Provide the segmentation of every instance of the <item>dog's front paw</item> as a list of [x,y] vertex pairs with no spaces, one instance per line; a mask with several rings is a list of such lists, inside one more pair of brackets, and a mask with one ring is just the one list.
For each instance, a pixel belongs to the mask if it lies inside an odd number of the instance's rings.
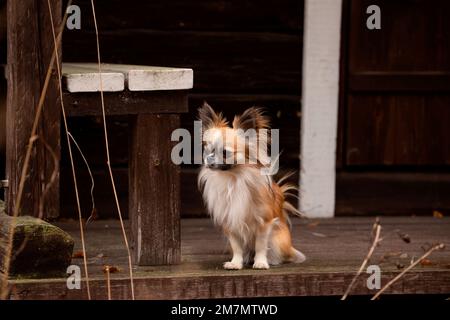
[[262,260],[258,260],[254,262],[253,267],[255,269],[269,269],[269,265],[267,261]]
[[242,269],[243,265],[242,263],[232,262],[234,261],[229,261],[224,263],[224,269],[231,270],[238,270]]

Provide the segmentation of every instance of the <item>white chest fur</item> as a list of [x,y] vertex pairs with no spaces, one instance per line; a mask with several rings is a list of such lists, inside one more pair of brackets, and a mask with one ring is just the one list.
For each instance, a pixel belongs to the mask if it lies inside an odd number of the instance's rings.
[[204,168],[200,172],[198,181],[203,190],[203,198],[209,212],[215,223],[238,235],[250,235],[254,232],[253,228],[263,222],[260,205],[258,190],[267,186],[267,177],[261,175],[259,169],[247,168],[243,170],[223,171]]

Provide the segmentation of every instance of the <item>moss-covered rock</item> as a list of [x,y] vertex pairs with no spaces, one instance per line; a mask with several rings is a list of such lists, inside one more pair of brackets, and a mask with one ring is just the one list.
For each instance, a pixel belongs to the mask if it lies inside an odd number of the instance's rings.
[[[10,275],[30,277],[35,277],[58,276],[65,274],[67,268],[71,261],[74,243],[73,238],[61,229],[40,219],[29,216],[21,216],[17,218],[14,235],[12,260],[10,270]],[[12,218],[4,213],[0,207],[0,240],[4,247],[7,234]],[[0,256],[0,265],[3,265],[3,256]]]

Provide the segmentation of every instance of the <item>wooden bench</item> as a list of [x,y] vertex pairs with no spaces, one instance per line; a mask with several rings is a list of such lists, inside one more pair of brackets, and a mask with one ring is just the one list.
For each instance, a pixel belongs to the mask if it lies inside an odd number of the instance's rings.
[[[180,262],[180,187],[179,168],[171,160],[171,132],[180,127],[180,114],[188,111],[188,90],[193,87],[193,69],[138,66],[128,65],[102,64],[102,88],[104,92],[105,109],[106,115],[122,115],[130,117],[129,180],[129,217],[131,224],[131,247],[134,263],[141,265],[154,265],[175,264]],[[68,116],[76,117],[83,116],[98,116],[102,114],[100,94],[100,81],[97,64],[89,63],[63,63],[63,79],[65,87],[64,100]],[[114,141],[110,141],[110,145],[114,149]]]

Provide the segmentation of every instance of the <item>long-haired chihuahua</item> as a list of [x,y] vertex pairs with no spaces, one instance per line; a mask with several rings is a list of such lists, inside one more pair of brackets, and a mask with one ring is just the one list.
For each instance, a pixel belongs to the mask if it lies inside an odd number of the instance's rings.
[[235,116],[231,126],[221,113],[217,113],[205,102],[199,110],[199,118],[202,122],[203,138],[203,165],[198,177],[198,184],[208,211],[215,223],[222,228],[229,241],[233,255],[231,261],[224,262],[224,268],[234,270],[241,269],[253,259],[253,269],[268,269],[270,265],[275,265],[285,262],[299,263],[305,261],[305,256],[293,247],[291,238],[288,212],[299,213],[286,199],[290,190],[296,190],[296,186],[283,182],[286,176],[276,182],[271,174],[267,174],[270,164],[267,155],[267,142],[269,135],[269,121],[260,108],[253,107],[248,109],[240,116]]

